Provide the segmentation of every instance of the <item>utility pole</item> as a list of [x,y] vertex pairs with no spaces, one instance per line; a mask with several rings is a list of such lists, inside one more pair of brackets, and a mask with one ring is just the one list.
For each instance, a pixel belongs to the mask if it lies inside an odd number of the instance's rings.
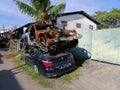
[[4,31],[5,29],[5,27],[3,23],[2,27]]

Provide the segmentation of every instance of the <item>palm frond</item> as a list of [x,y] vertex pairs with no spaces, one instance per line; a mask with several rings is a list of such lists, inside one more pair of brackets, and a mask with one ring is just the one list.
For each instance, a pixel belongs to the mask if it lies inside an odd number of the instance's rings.
[[66,5],[64,4],[66,3],[61,3],[57,5],[51,6],[51,4],[50,0],[30,0],[30,5],[29,5],[25,3],[20,1],[21,0],[12,0],[17,3],[16,4],[20,10],[21,11],[23,11],[21,12],[27,14],[32,17],[36,20],[40,20],[41,19],[45,20],[53,18],[51,19],[55,19],[59,13],[60,13],[64,10]]
[[31,5],[37,9],[38,10],[42,12],[45,12],[46,11],[49,6],[50,8],[50,0],[31,0]]
[[54,6],[55,8],[55,5],[51,5],[53,6],[48,7],[46,11],[47,11],[49,14],[51,10]]
[[30,2],[33,7],[38,10],[41,9],[41,4],[40,0],[31,0]]
[[66,4],[64,2],[62,3],[61,3],[55,6],[49,10],[49,11],[51,15],[52,16],[56,16],[60,13],[65,9]]
[[36,12],[36,10],[34,8],[27,4],[23,2],[16,0],[14,0],[18,6],[18,7],[22,12],[23,13],[28,14],[30,16],[34,16]]
[[50,13],[59,13],[65,9],[66,4],[64,3],[65,2],[61,3],[57,5],[50,9]]
[[47,11],[48,7],[49,9],[51,2],[50,4],[50,0],[44,0],[44,11]]

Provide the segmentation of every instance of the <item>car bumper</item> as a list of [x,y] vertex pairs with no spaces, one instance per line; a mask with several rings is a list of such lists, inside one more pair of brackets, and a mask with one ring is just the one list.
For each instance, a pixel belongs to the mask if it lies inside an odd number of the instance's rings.
[[75,64],[70,64],[72,65],[68,67],[58,68],[50,68],[48,69],[47,67],[45,74],[45,76],[50,78],[54,77],[58,77],[62,75],[75,69]]

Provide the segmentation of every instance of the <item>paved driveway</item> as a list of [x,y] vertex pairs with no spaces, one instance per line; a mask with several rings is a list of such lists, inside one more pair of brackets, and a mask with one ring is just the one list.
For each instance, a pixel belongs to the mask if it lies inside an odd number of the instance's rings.
[[48,90],[50,89],[45,89],[42,87],[37,83],[29,76],[25,73],[23,71],[20,67],[21,67],[23,66],[16,67],[13,64],[12,58],[5,59],[4,56],[8,54],[5,50],[6,49],[0,49],[0,90]]
[[87,63],[83,65],[82,70],[83,68],[82,72],[83,71],[81,76],[79,76],[79,79],[75,81],[72,82],[72,84],[70,84],[67,86],[65,86],[66,90],[120,90],[120,66],[110,64],[94,61],[88,61]]

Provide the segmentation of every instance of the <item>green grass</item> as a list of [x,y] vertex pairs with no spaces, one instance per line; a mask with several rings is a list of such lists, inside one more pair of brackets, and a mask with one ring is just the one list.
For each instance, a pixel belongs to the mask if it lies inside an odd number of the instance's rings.
[[[73,71],[69,73],[63,75],[63,76],[56,78],[46,78],[42,76],[35,73],[33,69],[26,65],[25,64],[24,60],[20,60],[22,53],[21,54],[19,53],[20,54],[16,56],[15,55],[14,61],[17,67],[20,67],[20,65],[22,69],[35,80],[42,86],[45,87],[50,88],[59,87],[64,84],[70,84],[71,81],[78,79],[81,74],[82,69],[80,67]],[[16,53],[14,54],[16,55]]]
[[75,70],[71,72],[66,74],[59,78],[57,79],[63,84],[69,84],[71,81],[79,79],[79,77],[82,73],[82,69],[80,68],[79,68],[75,69]]
[[23,66],[21,68],[29,75],[41,85],[45,87],[51,87],[52,89],[53,86],[50,80],[45,78],[45,77],[42,76],[35,73],[33,69],[26,65],[25,64],[24,60],[20,60],[21,56],[22,55],[19,55],[15,57],[14,60],[15,64],[19,67],[19,66]]

